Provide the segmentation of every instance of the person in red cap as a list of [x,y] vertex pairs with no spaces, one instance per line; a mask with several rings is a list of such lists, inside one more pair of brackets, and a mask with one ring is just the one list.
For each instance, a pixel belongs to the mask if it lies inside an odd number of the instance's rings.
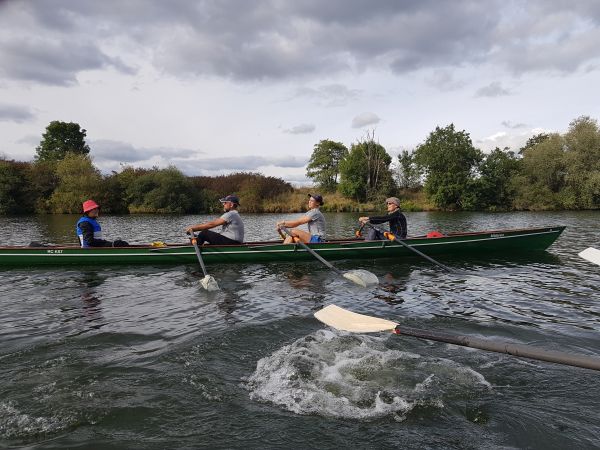
[[93,200],[89,199],[82,203],[83,215],[76,224],[76,232],[80,242],[81,247],[85,248],[96,247],[121,247],[130,245],[126,242],[119,239],[111,242],[103,239],[100,225],[97,220],[100,206]]
[[[389,223],[390,232],[400,239],[405,239],[407,236],[407,223],[406,218],[400,209],[400,200],[396,197],[391,197],[386,199],[387,215],[380,216],[360,217],[359,222],[364,225],[365,223],[378,224]],[[364,240],[384,240],[386,239],[382,231],[371,227]]]
[[[200,231],[197,236],[197,242],[201,244],[205,243],[219,245],[234,245],[243,243],[244,239],[244,225],[241,217],[237,209],[240,203],[239,199],[234,193],[218,200],[223,204],[224,214],[214,220],[187,227],[185,231],[189,234],[196,231]],[[211,231],[210,229],[221,226],[220,232]]]
[[[324,202],[321,195],[308,194],[309,199],[308,204],[308,212],[303,216],[296,220],[285,220],[277,223],[277,228],[283,227],[288,228],[292,228],[288,231],[293,235],[285,238],[284,243],[292,243],[295,237],[305,243],[315,243],[324,242],[325,238],[326,223],[323,215],[319,208]],[[297,227],[306,223],[308,227],[308,232],[294,227]]]

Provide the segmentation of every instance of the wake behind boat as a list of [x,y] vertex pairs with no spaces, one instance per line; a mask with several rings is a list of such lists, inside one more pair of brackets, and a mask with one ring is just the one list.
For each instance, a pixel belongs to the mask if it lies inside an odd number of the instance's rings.
[[[34,247],[12,246],[0,247],[0,266],[30,266],[109,265],[168,264],[185,264],[198,263],[194,247],[189,244],[174,244],[161,247],[155,247],[151,245],[135,245],[127,247],[113,247],[83,248],[76,246],[56,246]],[[451,233],[438,237],[416,236],[407,238],[402,241],[428,255],[451,255],[484,254],[488,256],[527,253],[546,250],[563,232],[564,226],[486,231],[462,233]],[[202,247],[202,256],[206,264],[227,263],[254,263],[309,260],[314,258],[306,249],[297,244],[284,244],[280,241],[248,242],[237,245],[206,245]],[[337,239],[308,245],[317,253],[328,260],[392,258],[415,256],[411,250],[397,242],[388,240],[380,241],[367,241],[360,239]]]

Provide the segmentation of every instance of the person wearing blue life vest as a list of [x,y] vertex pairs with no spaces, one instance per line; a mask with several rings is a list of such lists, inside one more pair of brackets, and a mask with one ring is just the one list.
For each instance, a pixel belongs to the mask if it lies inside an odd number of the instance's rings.
[[76,224],[76,233],[79,239],[82,248],[101,247],[120,247],[129,246],[129,244],[125,241],[118,239],[114,241],[109,241],[102,239],[102,234],[100,225],[97,220],[99,213],[100,206],[95,201],[90,199],[82,203],[83,211],[83,215]]

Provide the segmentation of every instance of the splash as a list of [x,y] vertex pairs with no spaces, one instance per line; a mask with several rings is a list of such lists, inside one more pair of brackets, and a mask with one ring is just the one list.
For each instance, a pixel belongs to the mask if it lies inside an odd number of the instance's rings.
[[387,416],[402,421],[417,406],[443,408],[446,398],[475,389],[489,389],[490,385],[479,373],[448,360],[437,358],[427,358],[413,353],[386,348],[384,338],[360,335],[340,334],[327,330],[320,330],[280,349],[271,355],[258,361],[255,372],[248,378],[246,386],[253,400],[271,403],[298,414],[313,414],[329,417],[363,420],[372,420]]
[[15,439],[28,437],[61,431],[69,427],[74,422],[74,418],[44,417],[42,416],[38,417],[21,412],[10,402],[7,403],[0,403],[0,437],[7,439]]

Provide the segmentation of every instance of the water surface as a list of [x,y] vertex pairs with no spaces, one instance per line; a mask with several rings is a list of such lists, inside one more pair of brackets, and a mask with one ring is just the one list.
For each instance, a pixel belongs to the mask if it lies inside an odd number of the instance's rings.
[[[556,225],[568,226],[558,241],[545,253],[497,258],[443,258],[440,262],[468,271],[472,276],[449,275],[420,259],[334,262],[342,270],[361,268],[374,272],[381,280],[380,286],[363,290],[315,262],[208,266],[209,272],[219,281],[222,291],[210,294],[199,286],[199,267],[194,265],[143,267],[20,268],[0,271],[0,446],[36,448],[458,448],[600,448],[600,373],[388,334],[354,335],[329,330],[311,316],[319,308],[330,303],[418,328],[453,332],[600,357],[600,270],[576,255],[587,246],[600,247],[599,212],[576,213],[408,213],[409,234]],[[154,241],[184,242],[183,228],[207,217],[195,216],[101,216],[105,237],[139,243]],[[75,243],[74,216],[0,218],[0,241],[5,245],[31,242]],[[274,223],[284,215],[245,215],[248,240],[275,239]],[[356,215],[327,214],[331,236],[352,235]]]

